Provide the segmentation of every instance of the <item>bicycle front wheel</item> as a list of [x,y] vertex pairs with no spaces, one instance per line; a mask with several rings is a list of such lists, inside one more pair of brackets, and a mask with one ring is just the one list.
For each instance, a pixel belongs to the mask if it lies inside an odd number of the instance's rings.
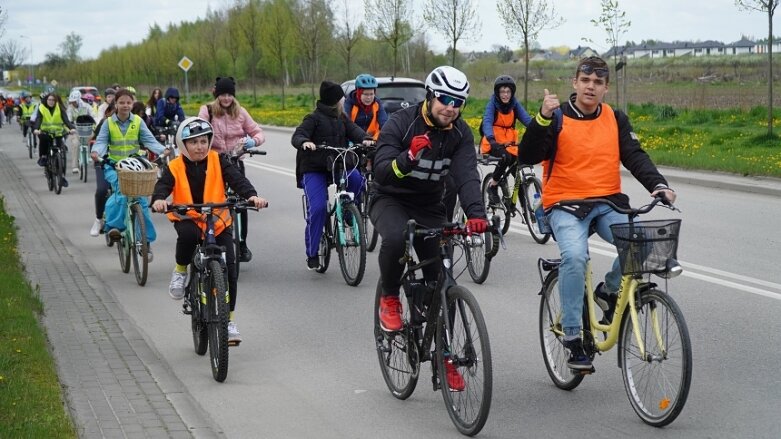
[[34,151],[33,142],[33,134],[28,131],[27,139],[28,155],[31,160],[33,157],[33,149]]
[[543,359],[548,373],[554,384],[559,388],[565,390],[571,390],[577,387],[582,381],[585,376],[578,374],[574,374],[568,366],[569,351],[564,347],[562,339],[564,334],[562,324],[562,312],[559,292],[558,271],[553,271],[545,278],[541,295],[539,315],[539,330]]
[[402,331],[394,332],[386,332],[380,327],[379,315],[380,299],[382,294],[381,281],[378,281],[373,309],[374,319],[374,333],[379,363],[383,378],[392,395],[401,400],[407,399],[414,391],[419,377],[420,367],[420,356],[414,340],[409,340],[412,332],[409,328],[409,305],[404,294],[400,295],[403,310],[402,319],[404,325]]
[[534,199],[535,194],[542,194],[542,185],[538,178],[529,176],[523,183],[523,200],[521,200],[523,215],[528,229],[533,239],[540,244],[545,244],[550,238],[550,234],[541,233],[534,211],[534,206],[531,204]]
[[128,231],[124,231],[122,235],[116,246],[118,251],[120,263],[121,268],[124,273],[128,273],[130,271],[131,259],[131,252],[132,242],[130,242]]
[[362,198],[361,207],[361,214],[363,219],[365,235],[364,235],[366,242],[366,250],[369,252],[373,251],[376,247],[378,239],[378,232],[374,227],[371,221],[368,210],[371,202],[372,196],[368,193],[369,189],[365,187],[361,197]]
[[240,271],[241,239],[241,228],[244,226],[241,223],[241,216],[235,209],[231,209],[232,222],[233,236],[233,241],[235,260],[235,264],[236,278],[238,279]]
[[511,213],[508,209],[507,203],[510,203],[508,188],[506,181],[500,182],[497,187],[497,191],[499,202],[492,202],[489,190],[489,182],[492,177],[491,173],[484,178],[481,186],[483,201],[486,212],[489,218],[495,215],[499,217],[502,234],[506,234],[510,227]]
[[[463,237],[462,240],[467,268],[471,278],[476,284],[482,284],[487,278],[490,268],[490,258],[495,255],[493,248],[493,238],[492,233],[487,232],[481,235],[475,235]],[[467,221],[457,197],[452,222],[462,222]]]
[[213,377],[217,382],[222,382],[226,379],[228,370],[228,317],[229,310],[226,283],[222,268],[218,261],[210,261],[208,265],[209,273],[207,287],[207,328],[209,344],[210,361]]
[[189,281],[186,287],[186,299],[190,307],[191,327],[193,338],[194,349],[197,355],[205,355],[208,347],[208,338],[207,327],[205,319],[205,305],[201,301],[201,292],[203,287],[199,273],[191,263],[188,267],[188,277]]
[[[669,424],[675,420],[682,410],[686,402],[691,382],[692,368],[692,353],[688,330],[681,310],[672,298],[665,293],[657,290],[650,290],[640,294],[637,325],[633,325],[628,308],[623,317],[620,335],[619,357],[625,388],[633,409],[644,422],[655,427],[661,427]],[[644,355],[641,351],[638,339],[644,348]]]
[[79,160],[79,166],[80,180],[86,183],[88,179],[88,157],[87,148],[84,146],[80,146],[79,155],[80,153]]
[[53,183],[54,191],[57,195],[61,194],[62,188],[62,181],[64,170],[61,161],[59,152],[54,152],[56,153],[50,154],[49,161],[51,165],[51,176]]
[[334,214],[334,236],[340,264],[341,272],[346,283],[351,286],[357,286],[361,281],[365,272],[366,260],[366,246],[364,224],[360,212],[355,204],[349,203],[343,205],[343,223],[340,229],[337,216]]
[[148,273],[148,244],[145,220],[143,214],[143,210],[140,204],[133,204],[131,207],[131,225],[133,228],[133,241],[131,244],[131,249],[132,259],[135,277],[139,286],[144,286],[146,282]]
[[[446,345],[446,326],[441,314],[438,320],[436,344],[438,377],[443,398],[449,415],[458,430],[463,434],[473,436],[480,432],[488,418],[492,396],[492,364],[489,337],[484,318],[476,300],[470,291],[461,286],[452,286],[447,293],[447,315],[451,320],[450,346]],[[463,380],[462,388],[451,388],[452,381],[459,381],[452,376],[453,372]]]

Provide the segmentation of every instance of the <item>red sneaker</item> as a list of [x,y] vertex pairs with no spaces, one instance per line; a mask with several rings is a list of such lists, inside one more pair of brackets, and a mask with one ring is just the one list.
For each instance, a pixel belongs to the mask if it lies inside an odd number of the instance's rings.
[[379,317],[381,327],[385,332],[391,332],[402,330],[402,321],[401,317],[402,309],[401,302],[397,296],[382,296],[380,300]]
[[462,376],[455,366],[449,360],[445,364],[446,373],[446,377],[450,391],[462,392],[465,388],[465,384],[464,380]]

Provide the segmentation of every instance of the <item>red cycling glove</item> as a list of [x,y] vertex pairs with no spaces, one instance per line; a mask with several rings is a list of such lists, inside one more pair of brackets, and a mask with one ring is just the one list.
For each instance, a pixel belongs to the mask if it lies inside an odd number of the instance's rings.
[[422,154],[424,149],[430,149],[432,145],[427,133],[415,136],[411,140],[408,153],[408,157],[410,161],[418,161]]
[[466,223],[466,228],[468,233],[478,233],[476,234],[484,233],[488,229],[489,223],[487,219],[483,218],[469,218]]

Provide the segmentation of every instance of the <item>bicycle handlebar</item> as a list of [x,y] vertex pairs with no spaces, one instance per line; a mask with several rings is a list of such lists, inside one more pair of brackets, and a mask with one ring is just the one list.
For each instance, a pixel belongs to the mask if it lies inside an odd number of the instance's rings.
[[583,204],[605,203],[617,212],[635,217],[649,212],[660,203],[665,207],[671,210],[682,212],[665,198],[661,196],[656,196],[652,202],[638,208],[621,208],[608,199],[600,198],[561,200],[553,205],[555,206],[577,206]]
[[234,207],[238,209],[243,209],[259,211],[260,210],[244,200],[240,201],[228,201],[220,203],[208,203],[186,204],[168,204],[168,208],[164,212],[159,213],[169,213],[173,212],[183,214],[190,210],[209,209],[217,209],[221,208]]

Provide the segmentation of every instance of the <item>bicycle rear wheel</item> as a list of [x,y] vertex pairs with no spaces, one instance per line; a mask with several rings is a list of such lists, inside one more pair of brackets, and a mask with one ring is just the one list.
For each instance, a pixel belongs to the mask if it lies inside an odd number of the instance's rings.
[[188,267],[188,276],[189,282],[186,288],[187,299],[190,307],[191,327],[193,338],[194,349],[197,355],[204,355],[208,347],[208,338],[207,327],[205,317],[205,307],[201,301],[201,293],[203,286],[201,282],[200,274],[191,263]]
[[539,228],[532,203],[535,193],[542,194],[542,185],[538,178],[529,176],[523,183],[523,200],[521,200],[522,210],[525,222],[532,238],[539,244],[545,244],[550,238],[550,234],[542,233]]
[[319,267],[315,271],[319,273],[325,273],[329,266],[331,254],[331,222],[327,219],[326,219],[323,232],[320,239],[318,250]]
[[562,338],[564,334],[561,322],[562,315],[559,291],[558,271],[550,273],[545,279],[541,295],[539,315],[539,325],[540,341],[544,362],[549,375],[555,385],[559,388],[565,390],[571,390],[577,387],[582,381],[585,376],[578,374],[574,374],[567,365],[569,356],[568,351],[563,345]]
[[145,220],[143,214],[143,210],[140,204],[133,204],[131,207],[131,224],[133,228],[133,241],[131,245],[131,249],[132,259],[135,277],[139,286],[144,286],[146,282],[148,273],[148,244]]
[[419,377],[420,367],[420,356],[414,340],[410,340],[411,331],[409,327],[409,306],[405,295],[400,295],[403,310],[402,319],[404,326],[402,331],[389,333],[382,330],[379,319],[379,308],[382,291],[381,283],[378,279],[373,310],[374,318],[374,333],[379,363],[383,378],[392,395],[398,399],[405,400],[414,392]]
[[[447,306],[448,314],[452,319],[452,332],[450,336],[450,346],[445,346],[445,323],[441,315],[437,325],[437,366],[441,390],[448,413],[458,430],[463,434],[473,436],[480,432],[488,418],[492,396],[492,364],[489,338],[483,315],[476,300],[470,291],[461,286],[452,286],[447,293]],[[448,384],[446,363],[452,364],[465,381],[463,391],[451,390]]]
[[351,203],[342,204],[343,210],[343,229],[340,229],[337,216],[335,214],[333,223],[334,239],[339,259],[341,271],[344,279],[347,284],[351,286],[357,286],[362,280],[365,271],[366,261],[366,246],[364,224],[360,212],[355,204]]
[[229,298],[227,292],[225,278],[220,263],[216,261],[209,261],[208,267],[209,273],[208,277],[207,305],[208,316],[207,321],[210,361],[213,377],[217,382],[222,382],[226,379],[228,370],[228,314],[229,310],[228,303]]
[[[665,293],[657,290],[650,290],[640,294],[637,326],[632,325],[629,308],[625,313],[622,321],[619,342],[619,359],[626,391],[633,409],[644,422],[655,427],[661,427],[669,424],[675,420],[682,410],[686,402],[691,382],[692,368],[692,353],[688,330],[681,310],[672,298]],[[641,352],[638,338],[646,350],[644,356]]]

